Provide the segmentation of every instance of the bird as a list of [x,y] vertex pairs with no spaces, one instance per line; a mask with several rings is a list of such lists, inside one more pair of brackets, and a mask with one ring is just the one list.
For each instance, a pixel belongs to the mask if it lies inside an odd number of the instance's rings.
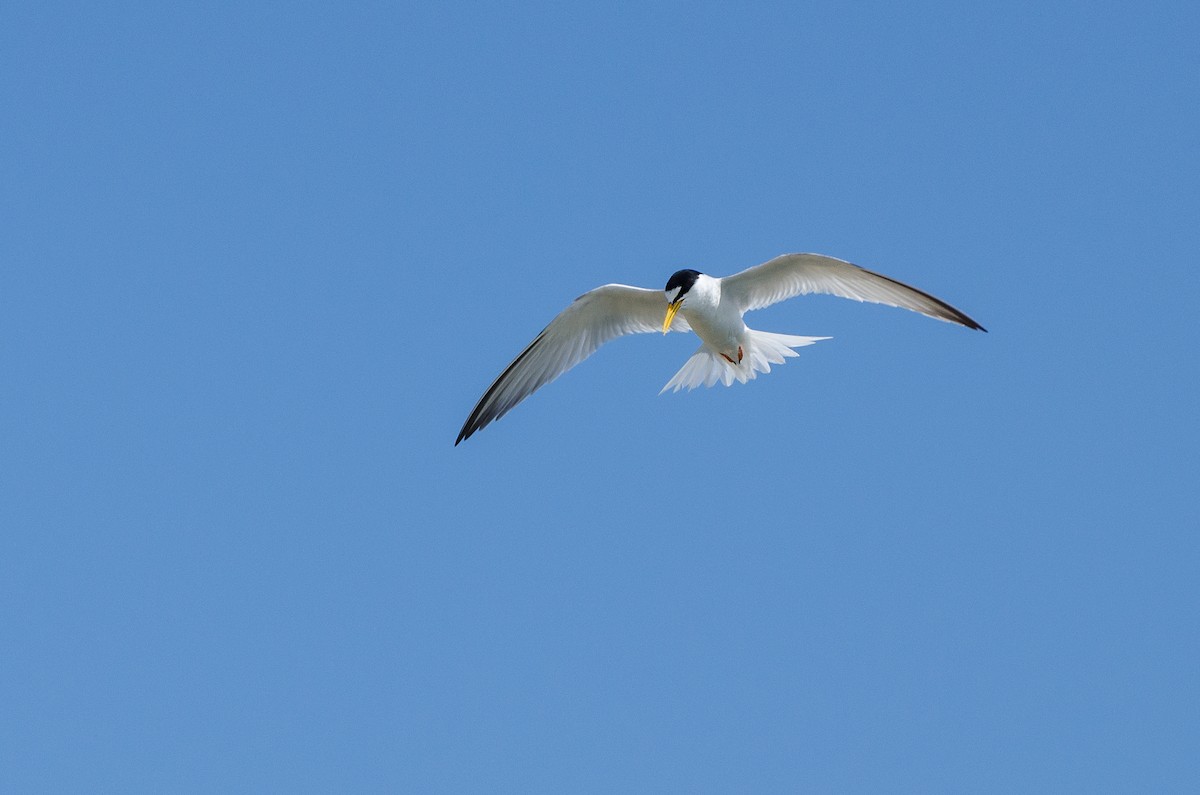
[[930,317],[986,332],[979,323],[944,301],[904,283],[840,259],[815,253],[785,254],[727,277],[714,277],[690,268],[673,272],[663,290],[608,283],[580,295],[545,327],[488,388],[461,427],[455,446],[504,415],[530,395],[584,360],[609,340],[632,333],[694,332],[702,343],[661,392],[746,382],[799,354],[793,349],[831,338],[799,336],[754,330],[745,325],[744,314],[800,295],[823,294],[908,309]]

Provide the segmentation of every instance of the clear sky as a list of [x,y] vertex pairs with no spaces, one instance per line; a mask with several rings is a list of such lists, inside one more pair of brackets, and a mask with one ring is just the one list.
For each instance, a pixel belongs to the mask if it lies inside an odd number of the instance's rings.
[[[1194,792],[1200,784],[1200,441],[1195,311],[1200,291],[1200,26],[1195,3],[556,4],[11,3],[0,12],[0,791]],[[660,288],[683,266],[723,276],[791,250],[844,257],[934,293],[981,321],[986,335],[899,310],[824,297],[803,298],[749,316],[762,330],[833,337],[751,384],[658,396],[696,344],[684,335],[621,338],[456,449],[457,430],[492,378],[574,296],[608,281]]]

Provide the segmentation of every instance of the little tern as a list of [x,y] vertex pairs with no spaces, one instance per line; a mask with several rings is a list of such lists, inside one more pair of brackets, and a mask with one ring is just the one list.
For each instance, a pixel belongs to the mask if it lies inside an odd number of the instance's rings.
[[908,309],[938,319],[986,332],[981,325],[956,308],[920,290],[842,260],[818,254],[786,254],[728,277],[713,277],[691,269],[675,271],[662,291],[611,283],[584,293],[561,312],[507,367],[484,394],[463,425],[455,446],[506,413],[531,394],[585,359],[606,342],[625,334],[661,331],[694,332],[703,343],[660,392],[749,381],[797,353],[792,349],[828,339],[763,332],[746,327],[743,314],[803,294],[825,294]]

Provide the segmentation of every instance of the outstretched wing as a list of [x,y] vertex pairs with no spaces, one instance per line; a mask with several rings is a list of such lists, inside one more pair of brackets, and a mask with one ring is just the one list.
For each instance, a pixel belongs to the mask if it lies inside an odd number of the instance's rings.
[[[604,343],[625,334],[661,331],[668,303],[663,291],[609,283],[583,294],[557,316],[513,361],[487,390],[463,425],[455,445],[502,416],[540,387],[550,382],[592,354]],[[672,326],[672,331],[691,331],[685,319],[677,315]]]
[[743,312],[761,308],[803,294],[820,293],[908,309],[939,319],[984,331],[983,327],[958,309],[920,290],[839,259],[817,254],[803,253],[784,255],[721,280],[722,297],[734,300]]

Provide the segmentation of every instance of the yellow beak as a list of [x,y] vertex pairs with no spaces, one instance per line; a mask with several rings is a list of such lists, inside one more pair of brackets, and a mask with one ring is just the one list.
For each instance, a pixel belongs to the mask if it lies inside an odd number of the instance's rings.
[[677,299],[668,306],[662,329],[662,333],[665,335],[669,330],[674,318],[682,305],[682,299]]

